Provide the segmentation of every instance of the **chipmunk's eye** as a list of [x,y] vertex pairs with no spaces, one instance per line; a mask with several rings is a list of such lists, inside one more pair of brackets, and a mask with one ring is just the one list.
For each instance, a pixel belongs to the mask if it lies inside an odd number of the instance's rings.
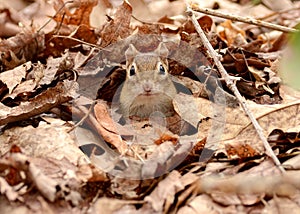
[[166,70],[165,72],[165,69],[162,64],[160,64],[159,69],[159,74],[165,74]]
[[135,67],[132,65],[130,69],[130,76],[131,76],[135,75],[136,71],[135,73]]

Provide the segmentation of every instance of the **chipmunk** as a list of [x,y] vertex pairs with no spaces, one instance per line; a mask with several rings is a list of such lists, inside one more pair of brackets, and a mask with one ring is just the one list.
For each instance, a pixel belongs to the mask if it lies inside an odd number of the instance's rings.
[[168,72],[168,60],[167,62],[168,50],[164,43],[160,43],[158,47],[153,52],[143,53],[139,52],[131,43],[125,53],[126,61],[126,78],[120,93],[120,108],[122,113],[125,118],[137,117],[142,119],[149,118],[152,112],[158,111],[167,116],[172,116],[174,112],[172,101],[177,92]]

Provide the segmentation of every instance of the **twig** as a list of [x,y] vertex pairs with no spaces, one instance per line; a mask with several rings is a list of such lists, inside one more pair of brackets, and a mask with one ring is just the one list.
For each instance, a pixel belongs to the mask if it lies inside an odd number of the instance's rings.
[[255,19],[251,17],[244,17],[227,13],[209,9],[207,8],[201,8],[197,5],[196,4],[192,4],[191,7],[192,10],[198,12],[206,14],[223,18],[246,23],[255,25],[263,27],[288,33],[293,33],[298,32],[298,30],[293,28],[283,26],[267,22]]
[[232,91],[240,103],[243,109],[250,119],[265,147],[267,155],[271,157],[276,165],[278,166],[281,171],[281,172],[285,172],[279,161],[268,143],[266,138],[263,133],[263,130],[252,113],[248,108],[244,99],[239,92],[234,82],[230,76],[224,68],[219,59],[219,57],[209,42],[204,32],[201,28],[197,20],[196,19],[195,15],[188,5],[187,8],[187,13],[188,15],[191,19],[204,45],[208,50],[216,65],[218,69],[225,81],[227,85]]
[[65,6],[70,3],[73,3],[73,1],[72,0],[65,2],[61,7],[61,8],[59,8],[54,16],[48,19],[48,21],[41,27],[37,30],[37,34],[38,33],[47,25],[52,21],[53,21],[53,18],[63,10],[61,9],[64,9]]
[[84,44],[88,46],[93,47],[100,50],[105,50],[109,51],[108,50],[97,45],[90,43],[84,41],[76,38],[71,37],[71,36],[55,35],[54,34],[53,38],[50,38],[52,39],[48,41],[50,41],[55,38],[59,38],[68,39],[78,42],[82,44]]
[[270,19],[271,18],[278,15],[281,15],[288,12],[295,10],[299,10],[300,8],[300,7],[295,7],[297,8],[290,8],[279,11],[277,11],[267,15],[259,17],[257,17],[257,19],[262,20]]
[[[75,129],[76,128],[83,124],[83,123],[87,118],[93,109],[93,108],[95,105],[97,101],[94,100],[91,104],[89,108],[88,112],[85,113],[84,117],[81,118],[79,122],[78,122],[70,128],[67,132],[69,133]],[[79,108],[80,110],[80,107]]]

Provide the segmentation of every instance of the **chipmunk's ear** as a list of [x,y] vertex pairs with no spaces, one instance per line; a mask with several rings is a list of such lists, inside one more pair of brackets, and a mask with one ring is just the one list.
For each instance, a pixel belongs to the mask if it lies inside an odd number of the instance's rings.
[[158,54],[158,55],[162,57],[167,58],[167,57],[169,53],[169,52],[165,44],[161,42],[158,46],[156,50],[154,52]]
[[125,56],[127,61],[130,59],[134,58],[139,52],[131,43],[128,48],[125,52]]

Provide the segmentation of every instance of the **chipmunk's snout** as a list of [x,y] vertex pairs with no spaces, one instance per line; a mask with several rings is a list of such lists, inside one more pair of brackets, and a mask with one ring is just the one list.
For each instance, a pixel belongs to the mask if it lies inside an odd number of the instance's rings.
[[143,88],[144,92],[149,93],[151,93],[153,89],[153,85],[149,82],[145,82],[144,84],[143,82]]

